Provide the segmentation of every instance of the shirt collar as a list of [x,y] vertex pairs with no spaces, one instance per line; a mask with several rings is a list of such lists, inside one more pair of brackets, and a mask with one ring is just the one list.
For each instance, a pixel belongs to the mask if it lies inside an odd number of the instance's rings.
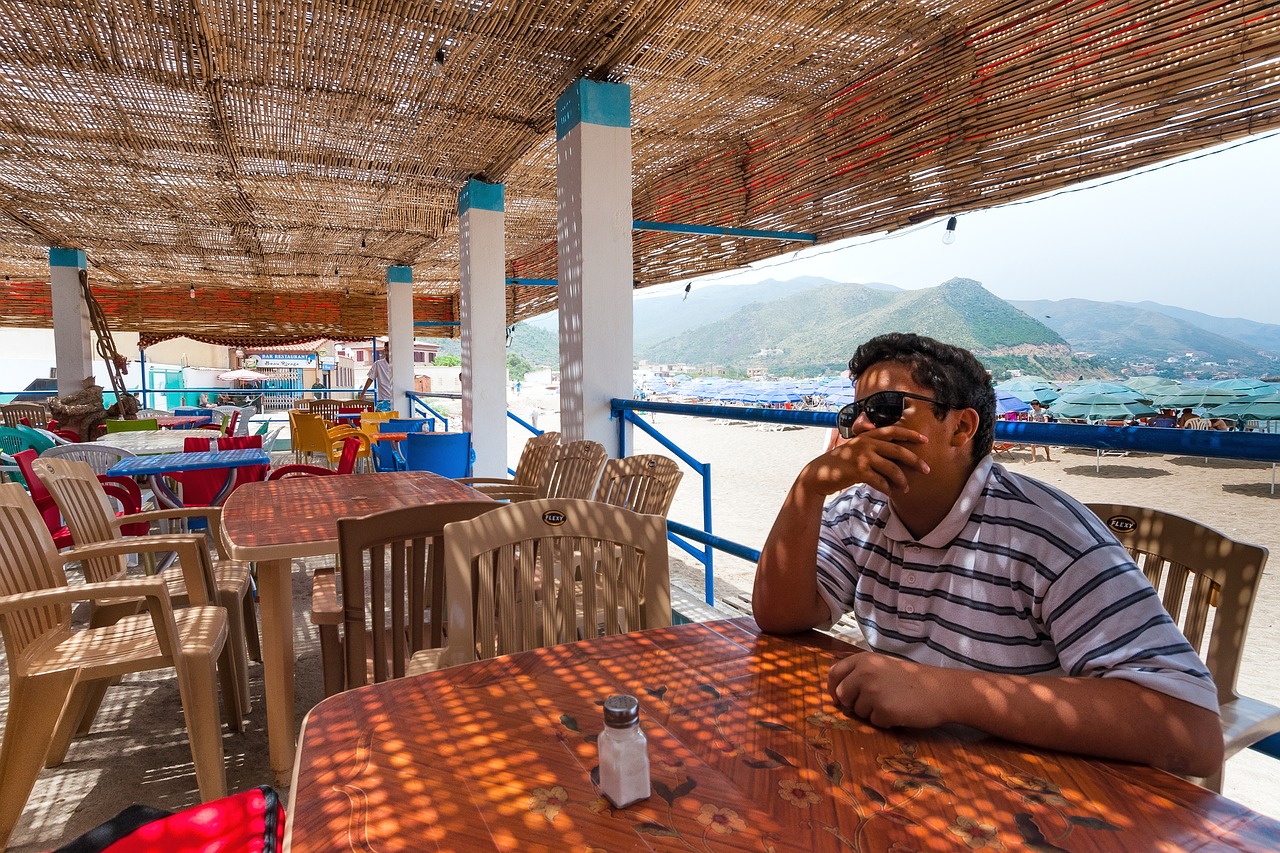
[[923,546],[931,548],[944,548],[960,534],[979,505],[994,459],[988,454],[975,467],[950,511],[936,527],[923,537],[916,539],[904,525],[889,502],[888,509],[889,513],[886,520],[885,535],[892,540],[900,542],[917,542]]

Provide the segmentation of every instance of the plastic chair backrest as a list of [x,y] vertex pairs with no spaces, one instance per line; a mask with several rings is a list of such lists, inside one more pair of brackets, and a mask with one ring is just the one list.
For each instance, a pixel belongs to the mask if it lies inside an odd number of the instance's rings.
[[602,444],[591,440],[579,440],[565,444],[553,446],[539,489],[539,497],[589,499],[593,497],[597,482],[608,455]]
[[594,499],[601,502],[626,508],[639,513],[666,516],[674,499],[677,488],[683,476],[676,462],[668,457],[655,454],[643,454],[619,459],[608,459],[603,468]]
[[[0,537],[6,544],[0,551],[0,597],[67,586],[65,573],[54,569],[59,565],[54,544],[31,498],[21,486],[15,483],[0,483]],[[71,608],[69,604],[28,608],[0,615],[0,628],[3,632],[9,668],[21,667],[25,651],[53,633],[70,630]]]
[[349,474],[354,472],[355,466],[362,449],[371,446],[366,435],[362,434],[356,435],[351,435],[343,439],[341,452],[335,473],[340,474]]
[[434,431],[435,423],[435,418],[391,418],[385,421],[379,431],[394,432],[427,432]]
[[118,432],[152,430],[160,429],[157,419],[140,419],[131,420],[119,419],[108,419],[106,422],[106,432],[109,434]]
[[559,432],[549,431],[530,437],[526,442],[521,452],[512,481],[513,485],[537,487],[541,482],[554,446],[558,444],[561,436]]
[[77,444],[61,445],[50,448],[41,453],[41,458],[56,458],[73,459],[87,463],[95,473],[102,475],[114,464],[124,458],[137,455],[131,451],[109,445],[103,442],[87,442]]
[[[1234,540],[1219,531],[1182,516],[1150,508],[1108,503],[1089,503],[1088,508],[1101,519],[1132,556],[1161,596],[1163,605],[1194,649],[1201,654],[1215,680],[1221,705],[1238,698],[1235,690],[1245,639],[1257,589],[1269,553],[1266,548]],[[1213,618],[1205,650],[1205,630],[1211,611]]]
[[546,646],[671,624],[668,554],[665,522],[659,516],[639,514],[589,500],[545,499],[506,504],[469,521],[452,523],[444,529],[448,643],[439,663],[445,666]]
[[296,454],[317,453],[324,455],[327,461],[330,457],[330,449],[331,443],[322,415],[296,410],[290,410],[291,443]]
[[46,407],[38,403],[17,402],[0,405],[0,418],[4,426],[15,427],[25,425],[38,428],[47,429],[49,421],[49,413]]
[[52,447],[58,446],[56,442],[38,430],[24,425],[19,425],[14,427],[0,426],[0,450],[12,456],[23,450],[32,449],[42,453]]
[[[344,649],[345,690],[365,684],[404,676],[406,663],[414,652],[441,645],[444,604],[444,558],[442,538],[446,524],[473,518],[501,506],[493,501],[456,501],[408,507],[365,516],[338,519],[339,561],[344,609]],[[428,611],[432,616],[429,635],[425,623]],[[365,625],[372,624],[371,638]]]
[[471,432],[454,433],[408,433],[404,447],[404,457],[407,470],[416,471],[427,471],[451,478],[469,477],[471,465]]
[[342,406],[342,402],[337,400],[323,399],[311,400],[310,407],[310,412],[319,414],[328,422],[332,422],[335,416],[340,410]]
[[[222,488],[226,481],[227,469],[206,469],[202,470],[174,472],[168,476],[182,484],[182,501],[185,506],[209,506]],[[258,449],[262,447],[262,437],[257,435],[247,436],[228,436],[217,439],[217,450]],[[245,483],[265,480],[270,465],[243,466],[235,471],[232,491]],[[211,449],[211,440],[206,437],[186,437],[184,441],[184,452],[203,452]],[[194,529],[200,529],[200,525],[193,520]]]

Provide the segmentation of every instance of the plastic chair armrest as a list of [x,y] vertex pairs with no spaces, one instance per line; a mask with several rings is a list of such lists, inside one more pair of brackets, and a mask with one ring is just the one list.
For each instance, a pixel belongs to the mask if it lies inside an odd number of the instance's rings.
[[169,534],[131,537],[100,543],[77,546],[59,553],[59,558],[65,563],[96,557],[116,556],[133,553],[176,552],[188,596],[192,604],[201,605],[212,603],[215,592],[211,558],[206,540],[202,534]]
[[441,658],[445,649],[427,649],[414,653],[407,665],[405,673],[407,677],[433,672],[441,668]]
[[342,625],[344,620],[343,608],[338,598],[336,575],[332,569],[316,570],[313,576],[312,600],[310,618],[313,625]]
[[218,506],[200,506],[195,507],[163,508],[119,516],[116,520],[117,529],[125,525],[160,520],[170,520],[180,518],[205,517],[209,527],[210,534],[215,542],[221,542],[221,518],[222,508]]
[[35,607],[69,604],[93,600],[115,600],[131,598],[143,598],[154,599],[164,608],[171,608],[167,587],[163,579],[158,577],[124,579],[35,590],[0,597],[0,614]]

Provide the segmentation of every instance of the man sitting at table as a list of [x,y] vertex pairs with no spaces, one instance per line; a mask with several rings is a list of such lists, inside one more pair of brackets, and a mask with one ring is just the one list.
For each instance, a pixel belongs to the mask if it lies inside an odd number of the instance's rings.
[[1051,486],[1008,471],[991,459],[996,401],[990,377],[979,361],[966,350],[916,335],[893,332],[861,345],[850,363],[858,401],[842,410],[842,432],[850,436],[804,467],[784,502],[761,554],[753,595],[755,619],[768,632],[787,633],[827,626],[852,610],[873,652],[851,655],[832,666],[828,688],[838,705],[877,726],[932,727],[955,723],[1035,746],[1144,763],[1182,774],[1208,776],[1221,768],[1223,745],[1214,685],[1206,668],[1167,614],[1144,576],[1106,527],[1081,504]]

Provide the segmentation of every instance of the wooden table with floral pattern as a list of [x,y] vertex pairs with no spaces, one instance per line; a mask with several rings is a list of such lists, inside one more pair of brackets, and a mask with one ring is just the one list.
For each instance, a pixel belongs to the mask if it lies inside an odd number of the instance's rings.
[[[789,638],[761,635],[750,618],[666,628],[535,651],[365,687],[329,698],[314,708],[304,722],[292,787],[287,848],[298,853],[345,850],[566,851],[962,851],[975,849],[1053,851],[1275,850],[1280,823],[1181,779],[1146,767],[1092,760],[943,731],[881,730],[838,713],[824,689],[830,663],[856,649],[817,632]],[[637,695],[650,753],[653,796],[624,810],[611,808],[596,786],[596,736],[602,727],[601,702],[617,691]]]

